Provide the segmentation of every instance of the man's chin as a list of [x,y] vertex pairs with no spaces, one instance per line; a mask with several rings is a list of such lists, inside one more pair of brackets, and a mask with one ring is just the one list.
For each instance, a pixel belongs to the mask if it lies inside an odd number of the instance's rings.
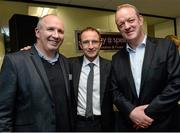
[[133,35],[129,35],[131,36],[127,36],[126,39],[127,40],[129,40],[130,41],[135,39],[135,36]]
[[89,55],[89,57],[93,59],[97,57],[97,54],[93,54]]
[[60,48],[56,46],[57,47],[51,47],[53,46],[49,47],[49,50],[52,51],[56,51]]

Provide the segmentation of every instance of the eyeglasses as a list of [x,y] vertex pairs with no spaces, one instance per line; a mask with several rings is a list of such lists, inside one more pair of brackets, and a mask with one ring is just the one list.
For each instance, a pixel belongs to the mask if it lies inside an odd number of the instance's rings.
[[93,45],[97,45],[101,42],[98,40],[85,40],[80,43],[83,45],[89,45],[91,43]]

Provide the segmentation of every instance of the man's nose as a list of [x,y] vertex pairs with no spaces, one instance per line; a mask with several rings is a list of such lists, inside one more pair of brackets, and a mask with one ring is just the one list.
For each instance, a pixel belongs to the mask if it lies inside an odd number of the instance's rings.
[[57,32],[56,29],[53,33],[53,37],[58,38],[59,36],[58,30]]
[[129,29],[130,25],[129,23],[125,22],[124,27],[126,28],[124,29]]
[[93,48],[94,46],[93,47],[93,42],[91,41],[89,41],[88,48]]

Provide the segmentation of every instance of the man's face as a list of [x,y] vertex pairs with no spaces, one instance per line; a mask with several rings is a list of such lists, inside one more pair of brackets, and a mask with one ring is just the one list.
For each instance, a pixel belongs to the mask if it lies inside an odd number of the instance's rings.
[[64,26],[63,22],[59,20],[56,16],[51,15],[46,17],[42,20],[42,22],[41,26],[37,29],[36,30],[36,36],[40,44],[41,49],[44,51],[57,51],[60,46],[62,43],[64,39]]
[[116,23],[119,30],[124,38],[129,41],[138,40],[139,40],[140,37],[141,39],[141,33],[143,32],[142,29],[143,21],[143,17],[141,15],[137,15],[134,9],[129,7],[125,7],[116,12]]
[[81,41],[80,46],[82,49],[84,53],[84,54],[88,60],[89,59],[91,61],[93,61],[97,56],[100,50],[102,43],[101,43],[99,35],[94,31],[89,30],[84,32],[81,35]]

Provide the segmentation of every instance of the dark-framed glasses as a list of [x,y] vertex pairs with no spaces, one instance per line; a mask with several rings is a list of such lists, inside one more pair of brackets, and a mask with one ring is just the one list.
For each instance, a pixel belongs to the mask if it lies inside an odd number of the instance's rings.
[[98,40],[85,40],[80,43],[83,45],[89,45],[91,43],[93,45],[97,45],[101,42]]

